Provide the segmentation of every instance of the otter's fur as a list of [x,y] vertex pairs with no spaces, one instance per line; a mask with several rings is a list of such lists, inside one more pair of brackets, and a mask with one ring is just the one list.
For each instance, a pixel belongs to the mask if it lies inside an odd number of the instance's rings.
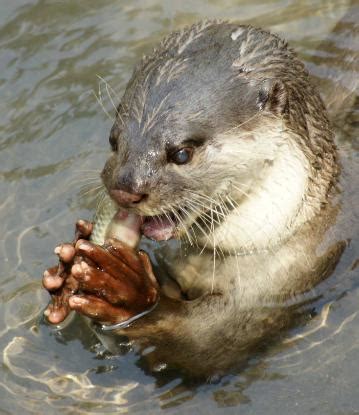
[[[290,324],[292,313],[301,302],[303,295],[332,271],[344,247],[339,244],[317,253],[326,231],[336,214],[332,199],[339,170],[333,136],[324,105],[304,66],[283,40],[263,30],[231,23],[206,21],[172,34],[162,41],[158,47],[137,66],[121,101],[110,138],[113,151],[103,170],[103,180],[109,190],[125,186],[128,192],[146,194],[147,198],[128,209],[143,216],[177,213],[181,219],[177,235],[189,239],[182,247],[182,257],[163,246],[158,258],[162,271],[176,281],[185,300],[174,299],[163,296],[156,310],[123,332],[144,345],[154,344],[153,360],[171,362],[194,372],[207,374],[227,369],[237,359],[246,357],[249,349],[266,335]],[[168,153],[187,145],[194,147],[193,160],[184,166],[169,162]]]

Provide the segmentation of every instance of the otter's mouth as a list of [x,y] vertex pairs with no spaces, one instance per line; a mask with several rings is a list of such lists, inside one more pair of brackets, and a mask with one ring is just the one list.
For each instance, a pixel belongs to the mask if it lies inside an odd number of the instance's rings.
[[176,231],[177,226],[179,221],[174,214],[161,215],[151,216],[146,216],[142,218],[143,220],[142,224],[141,229],[142,234],[148,238],[157,241],[165,241],[175,237]]

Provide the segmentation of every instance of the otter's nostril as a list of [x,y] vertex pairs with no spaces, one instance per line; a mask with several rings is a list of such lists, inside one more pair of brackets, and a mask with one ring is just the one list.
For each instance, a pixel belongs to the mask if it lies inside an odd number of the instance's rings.
[[143,194],[141,195],[137,195],[141,197],[137,200],[133,200],[133,202],[131,203],[136,204],[137,204],[147,199],[148,197],[148,195],[147,194]]

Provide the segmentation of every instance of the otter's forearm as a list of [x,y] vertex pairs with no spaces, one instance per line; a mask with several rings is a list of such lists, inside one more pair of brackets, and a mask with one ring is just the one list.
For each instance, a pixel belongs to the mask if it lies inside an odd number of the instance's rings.
[[144,353],[145,365],[152,371],[164,365],[171,367],[178,367],[197,376],[206,377],[226,371],[235,361],[239,364],[247,360],[249,353],[262,337],[273,333],[273,328],[280,329],[290,325],[291,313],[280,308],[266,308],[254,310],[241,310],[231,303],[229,297],[218,295],[207,295],[192,301],[184,302],[163,297],[154,311],[136,322],[127,328],[110,333],[100,333],[101,340],[106,344],[111,343],[111,352],[116,352],[116,342],[120,343],[124,336],[135,342]]

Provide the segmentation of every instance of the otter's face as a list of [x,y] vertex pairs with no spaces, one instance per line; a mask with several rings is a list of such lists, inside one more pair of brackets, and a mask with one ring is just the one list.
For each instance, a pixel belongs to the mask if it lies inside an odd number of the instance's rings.
[[[251,186],[262,179],[275,157],[280,141],[280,133],[277,140],[265,140],[269,123],[272,129],[276,124],[276,119],[262,113],[256,99],[253,99],[253,106],[251,114],[239,114],[242,118],[238,126],[222,117],[217,121],[214,116],[207,117],[205,109],[197,112],[203,115],[196,121],[185,111],[177,112],[174,108],[168,109],[169,116],[148,130],[134,118],[123,116],[117,119],[110,133],[110,140],[112,152],[103,170],[102,178],[111,196],[119,205],[140,215],[146,217],[142,230],[145,235],[156,240],[165,240],[185,232],[201,214],[203,219],[218,204],[229,198],[237,202],[250,191]],[[145,120],[151,119],[151,115],[156,109],[147,107],[143,116]],[[253,93],[253,98],[257,94],[254,88]]]
[[[233,65],[238,49],[233,50],[231,35],[232,27],[220,39],[209,47],[203,47],[200,36],[196,46],[177,53],[165,48],[146,60],[136,69],[123,97],[110,137],[112,152],[102,172],[103,181],[113,199],[121,206],[145,217],[142,230],[145,235],[156,240],[168,239],[181,232],[187,232],[189,226],[200,216],[205,217],[212,214],[214,205],[224,202],[230,204],[232,198],[237,203],[256,181],[260,181],[273,161],[282,139],[278,132],[281,121],[280,114],[285,106],[285,95],[278,81],[250,78]],[[275,133],[269,134],[269,128],[275,129]],[[220,220],[220,212],[216,211],[217,219]],[[204,43],[208,40],[203,34],[202,38]],[[226,48],[227,41],[230,47]]]

